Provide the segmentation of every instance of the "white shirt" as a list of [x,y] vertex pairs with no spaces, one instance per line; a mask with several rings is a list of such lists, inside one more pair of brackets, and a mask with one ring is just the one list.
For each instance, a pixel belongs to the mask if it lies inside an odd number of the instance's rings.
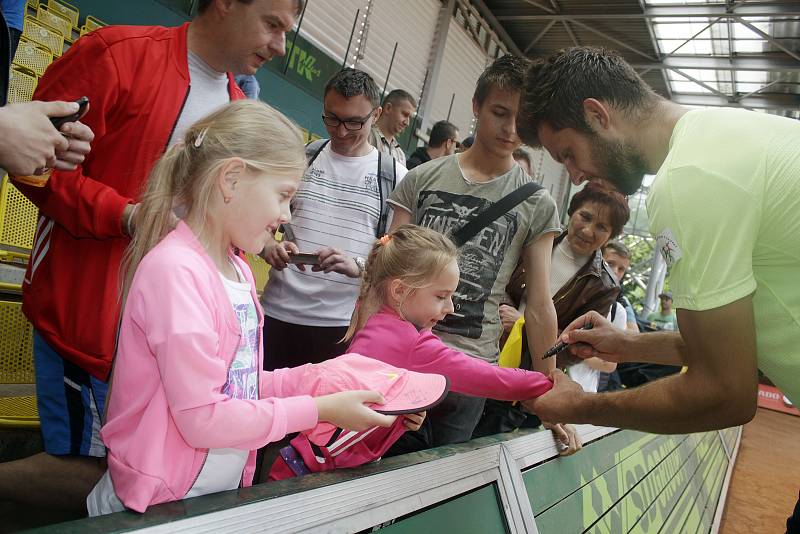
[[574,253],[569,244],[566,236],[553,250],[551,258],[550,295],[551,299],[588,261],[591,256],[581,256]]
[[188,55],[188,66],[190,77],[190,84],[189,93],[169,142],[169,146],[184,138],[186,130],[197,121],[230,102],[230,95],[228,85],[229,81],[226,73],[217,72],[194,53],[189,50]]
[[[600,371],[593,369],[583,361],[568,368],[569,376],[583,388],[585,392],[596,393],[598,388],[599,383]],[[616,310],[616,314],[612,324],[617,328],[624,331],[626,329],[627,319],[625,308],[619,302],[615,302]],[[607,319],[611,319],[610,311]]]
[[[351,257],[367,257],[375,240],[381,209],[378,176],[378,151],[374,148],[365,156],[349,157],[336,154],[328,143],[305,173],[292,205],[292,227],[297,245],[301,252],[313,253],[327,246],[339,249]],[[271,317],[288,323],[321,327],[341,327],[349,324],[360,287],[360,279],[334,273],[312,272],[310,268],[302,272],[293,264],[282,271],[272,270],[262,300],[265,313]],[[398,184],[408,171],[398,163],[396,167],[396,180]]]

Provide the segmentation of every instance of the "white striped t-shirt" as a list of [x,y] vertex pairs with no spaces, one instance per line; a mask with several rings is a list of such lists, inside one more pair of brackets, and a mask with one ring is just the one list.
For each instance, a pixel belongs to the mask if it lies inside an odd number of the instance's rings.
[[[366,258],[375,239],[380,212],[380,195],[378,179],[378,151],[374,148],[365,156],[349,157],[336,154],[328,143],[305,173],[292,205],[292,227],[300,252],[314,253],[327,246],[340,249],[347,255]],[[308,326],[339,327],[348,326],[359,290],[360,280],[336,273],[312,272],[308,266],[304,272],[291,265],[282,271],[271,270],[268,283],[262,298],[265,314],[281,321]],[[406,170],[398,161],[396,168],[397,184],[405,176]]]

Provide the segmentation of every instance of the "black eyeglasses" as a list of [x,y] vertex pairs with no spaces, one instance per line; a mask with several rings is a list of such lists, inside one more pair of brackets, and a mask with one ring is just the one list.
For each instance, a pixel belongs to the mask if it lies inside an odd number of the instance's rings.
[[331,116],[323,114],[322,117],[323,123],[327,126],[333,128],[337,128],[340,124],[344,124],[346,130],[351,131],[359,131],[372,115],[377,107],[375,107],[365,117],[358,119],[354,119],[342,120],[335,116]]

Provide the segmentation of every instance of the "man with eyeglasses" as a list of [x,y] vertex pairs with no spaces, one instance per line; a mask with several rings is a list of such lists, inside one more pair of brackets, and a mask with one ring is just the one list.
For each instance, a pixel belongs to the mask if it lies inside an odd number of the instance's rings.
[[[376,237],[386,232],[388,213],[386,200],[394,185],[406,175],[406,168],[392,157],[373,147],[368,140],[373,123],[381,112],[379,88],[367,73],[346,67],[333,76],[325,86],[322,118],[330,139],[315,141],[307,147],[309,165],[292,203],[292,222],[284,227],[284,240],[267,243],[262,256],[273,268],[262,298],[266,315],[264,328],[265,370],[320,362],[344,353],[348,345],[340,342],[345,335],[359,291],[364,262]],[[292,255],[300,252],[315,255],[315,265],[292,264]]]

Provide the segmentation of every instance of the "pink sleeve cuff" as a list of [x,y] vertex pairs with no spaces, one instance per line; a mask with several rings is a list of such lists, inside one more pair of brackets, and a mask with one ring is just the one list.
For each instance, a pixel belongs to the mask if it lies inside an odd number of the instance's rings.
[[297,396],[280,399],[286,412],[287,421],[286,434],[312,429],[318,422],[318,412],[315,400],[310,396]]

